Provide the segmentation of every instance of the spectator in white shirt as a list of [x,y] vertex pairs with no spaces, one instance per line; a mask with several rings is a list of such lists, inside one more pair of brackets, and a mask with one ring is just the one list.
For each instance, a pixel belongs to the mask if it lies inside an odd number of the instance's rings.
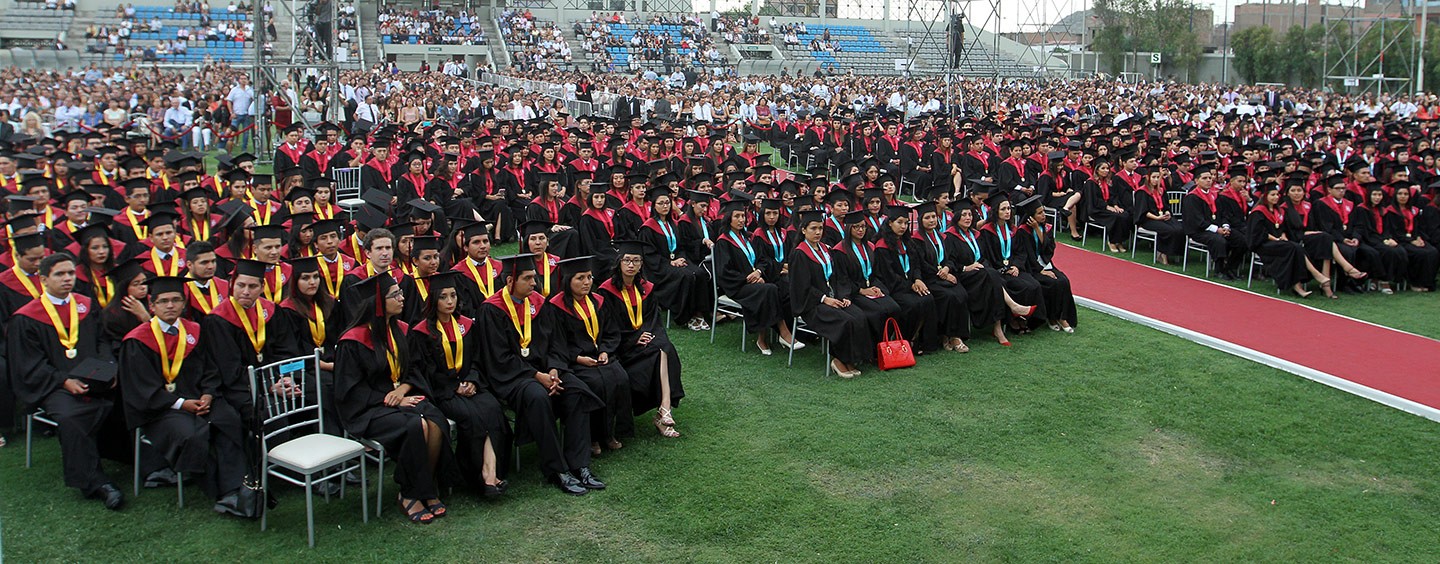
[[[179,96],[171,98],[171,106],[165,111],[163,119],[163,135],[167,137],[179,136],[186,133],[193,120],[191,111],[182,105],[182,100]],[[182,138],[182,143],[189,144],[192,136],[186,135]]]

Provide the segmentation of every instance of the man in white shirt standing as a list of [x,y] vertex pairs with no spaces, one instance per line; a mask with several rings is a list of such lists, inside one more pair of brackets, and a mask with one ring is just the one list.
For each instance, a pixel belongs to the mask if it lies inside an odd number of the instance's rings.
[[79,124],[85,109],[77,105],[73,104],[71,98],[67,96],[61,96],[54,112],[54,116],[57,129],[62,129],[69,132],[74,132],[78,131]]
[[[232,117],[232,125],[236,132],[240,132],[254,124],[255,104],[255,92],[249,84],[249,77],[241,73],[239,77],[239,83],[231,89],[226,98]],[[251,133],[247,131],[235,137],[237,143],[246,150],[250,150],[251,142]]]

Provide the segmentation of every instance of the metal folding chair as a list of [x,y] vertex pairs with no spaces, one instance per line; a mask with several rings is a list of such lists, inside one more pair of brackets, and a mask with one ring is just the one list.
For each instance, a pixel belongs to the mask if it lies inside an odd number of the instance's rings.
[[[141,470],[141,451],[142,445],[153,445],[147,437],[145,437],[141,430],[137,428],[134,432],[133,489],[135,497],[140,494],[142,481]],[[177,507],[183,508],[184,504],[184,476],[181,472],[176,472],[176,476],[177,480],[176,485],[178,498]]]
[[32,443],[35,423],[39,423],[58,428],[58,423],[49,417],[42,408],[38,408],[26,417],[26,438],[25,461],[25,467],[29,469],[32,465]]
[[[368,497],[362,494],[369,488],[364,461],[365,447],[356,441],[323,433],[323,399],[318,382],[320,349],[316,349],[311,355],[284,360],[258,367],[249,367],[252,400],[264,410],[262,425],[262,450],[265,456],[263,473],[261,477],[263,490],[269,492],[269,480],[272,476],[305,489],[308,537],[309,547],[314,546],[313,485],[339,479],[343,498],[345,474],[359,467],[361,480],[362,521],[368,523]],[[272,447],[271,442],[283,436],[294,437]],[[268,511],[262,513],[261,530],[266,530]]]

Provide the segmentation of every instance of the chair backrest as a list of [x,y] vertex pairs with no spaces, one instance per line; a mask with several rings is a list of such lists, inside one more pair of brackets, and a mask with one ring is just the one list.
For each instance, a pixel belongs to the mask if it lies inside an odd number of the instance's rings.
[[1181,217],[1182,202],[1184,195],[1188,192],[1171,190],[1166,192],[1166,199],[1171,216],[1177,219]]
[[334,168],[331,172],[334,182],[335,188],[332,203],[348,199],[359,198],[361,191],[360,180],[361,176],[359,167]]
[[278,435],[306,434],[304,427],[313,427],[313,432],[320,432],[323,427],[323,395],[318,384],[320,348],[309,355],[282,360],[261,366],[249,366],[252,401],[262,415],[259,419],[264,431],[263,438],[267,441]]

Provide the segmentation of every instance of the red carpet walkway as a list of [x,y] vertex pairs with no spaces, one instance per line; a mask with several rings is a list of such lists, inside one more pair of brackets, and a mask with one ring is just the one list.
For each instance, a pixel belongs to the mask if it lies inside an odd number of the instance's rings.
[[[1160,329],[1206,345],[1266,364],[1440,422],[1440,341],[1309,308],[1302,305],[1064,245],[1058,245],[1056,262],[1071,278],[1075,295],[1088,307]],[[1274,287],[1266,280],[1265,289]]]

